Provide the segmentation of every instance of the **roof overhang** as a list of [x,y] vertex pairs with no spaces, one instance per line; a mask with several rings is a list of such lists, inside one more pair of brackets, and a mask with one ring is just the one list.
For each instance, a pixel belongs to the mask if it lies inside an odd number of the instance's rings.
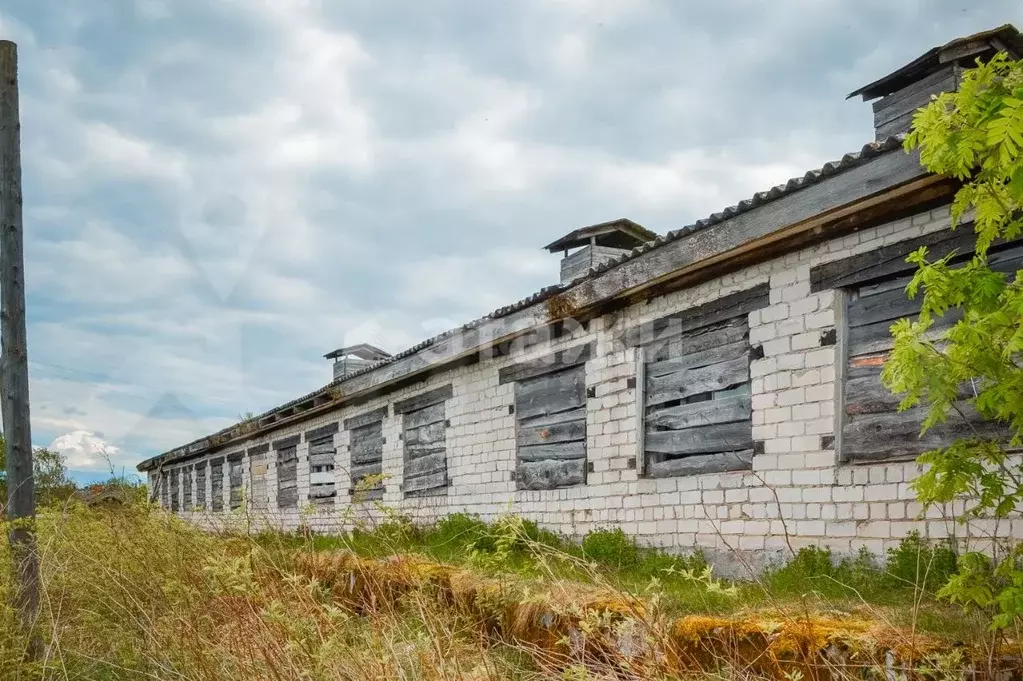
[[[547,251],[555,252],[586,245],[590,243],[592,239],[611,239],[606,245],[622,248],[631,249],[645,242],[655,239],[658,235],[626,217],[613,220],[577,229],[543,247]],[[616,233],[621,238],[615,239]]]

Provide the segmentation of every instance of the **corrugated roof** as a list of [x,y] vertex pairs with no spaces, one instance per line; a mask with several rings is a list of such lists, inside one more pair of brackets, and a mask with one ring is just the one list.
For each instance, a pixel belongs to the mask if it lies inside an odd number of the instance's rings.
[[[506,316],[544,301],[569,289],[582,281],[605,272],[668,244],[776,200],[856,167],[882,154],[901,149],[905,136],[897,135],[878,141],[867,143],[858,151],[845,154],[841,159],[829,162],[818,168],[780,184],[691,224],[658,237],[610,261],[600,264],[570,283],[548,286],[521,300],[493,311],[489,314],[421,342],[384,360],[371,364],[304,396],[269,410],[254,418],[256,422],[327,392],[333,387],[409,356],[462,332],[476,328],[488,321]],[[229,434],[236,426],[232,426],[171,451],[187,450],[211,438]],[[161,459],[166,453],[139,463],[139,467]]]

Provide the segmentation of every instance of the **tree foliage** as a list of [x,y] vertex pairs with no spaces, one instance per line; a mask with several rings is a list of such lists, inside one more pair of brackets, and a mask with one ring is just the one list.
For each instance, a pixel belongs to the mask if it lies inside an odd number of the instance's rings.
[[[60,453],[43,448],[33,450],[33,464],[37,505],[42,506],[50,503],[64,501],[75,491],[75,485],[67,476],[67,471],[64,458]],[[7,496],[6,473],[6,445],[4,439],[0,435],[0,508],[6,504]]]
[[[964,264],[960,253],[931,261],[924,247],[907,258],[919,267],[907,289],[909,297],[921,297],[921,312],[917,320],[901,319],[891,327],[896,342],[881,377],[891,391],[904,395],[899,408],[926,406],[924,431],[948,420],[966,418],[965,409],[973,409],[981,418],[1005,423],[1009,437],[1004,442],[972,436],[920,456],[927,469],[914,483],[918,498],[927,505],[962,500],[965,511],[961,519],[1009,516],[1023,501],[1023,463],[1008,451],[1023,444],[1023,272],[1007,273],[992,269],[988,258],[993,247],[1021,236],[1023,225],[1023,63],[1011,61],[1002,54],[966,73],[957,92],[943,93],[914,116],[913,129],[904,143],[907,150],[919,149],[922,164],[932,172],[954,177],[963,183],[952,204],[952,229],[972,218],[976,239],[975,252]],[[1023,576],[1017,551],[1011,551],[995,566],[979,553],[963,555],[959,572],[944,590],[953,599],[977,603],[999,610],[994,625],[1005,626],[1023,613]],[[935,319],[950,314],[962,317],[943,333],[935,333]]]

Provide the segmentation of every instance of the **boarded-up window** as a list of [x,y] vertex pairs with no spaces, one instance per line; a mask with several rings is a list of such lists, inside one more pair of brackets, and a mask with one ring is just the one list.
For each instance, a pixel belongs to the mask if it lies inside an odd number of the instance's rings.
[[297,508],[298,504],[297,473],[297,445],[300,437],[296,435],[276,442],[273,445],[276,455],[277,483],[277,504],[279,509]]
[[[890,393],[881,382],[881,371],[894,344],[889,328],[901,317],[915,319],[920,309],[920,297],[910,301],[905,291],[915,267],[905,262],[906,254],[926,245],[930,260],[957,252],[954,262],[971,256],[975,237],[970,226],[964,225],[954,232],[945,230],[823,265],[811,270],[811,290],[838,289],[836,318],[841,326],[836,330],[842,352],[838,376],[841,388],[841,406],[838,417],[840,455],[843,461],[865,462],[914,458],[925,451],[946,445],[961,437],[1004,437],[1008,430],[998,423],[981,421],[968,401],[973,395],[972,385],[962,385],[956,408],[946,423],[931,428],[921,438],[920,431],[927,409],[921,406],[898,412],[900,397]],[[1023,266],[1023,247],[1017,243],[995,245],[989,254],[989,265],[994,269],[1010,275]],[[938,337],[961,317],[954,311],[935,320],[931,336]]]
[[161,475],[161,504],[164,509],[170,510],[171,506],[171,494],[170,471],[163,471]]
[[551,489],[582,484],[586,481],[586,392],[585,362],[592,357],[593,345],[587,344],[538,359],[503,368],[499,373],[500,383],[515,382],[515,402],[517,454],[515,478],[517,488],[527,490]]
[[219,458],[211,461],[210,471],[211,483],[211,507],[213,512],[222,512],[224,509],[224,472],[223,468],[224,458]]
[[338,432],[339,428],[337,422],[309,431],[304,434],[309,447],[309,466],[310,486],[309,497],[310,503],[328,505],[332,505],[336,496],[335,467],[335,460],[336,448],[333,435]]
[[239,453],[228,457],[229,475],[229,494],[230,510],[236,510],[242,506],[244,496],[243,481],[243,455]]
[[248,449],[250,473],[250,507],[256,511],[265,511],[268,507],[268,492],[266,478],[268,466],[267,464],[269,445],[262,445]]
[[195,501],[195,506],[201,510],[206,510],[206,484],[207,466],[206,461],[195,465],[195,482],[196,486]]
[[383,482],[380,477],[382,473],[382,455],[384,442],[383,431],[383,419],[387,413],[387,408],[383,407],[345,420],[344,426],[349,432],[350,470],[352,486],[350,493],[358,500],[382,499],[384,490]]
[[193,510],[192,487],[192,467],[189,466],[182,469],[182,474],[183,478],[182,483],[183,491],[183,499],[182,506],[185,511],[189,511]]
[[406,496],[420,496],[444,493],[447,484],[446,435],[446,424],[445,401],[452,396],[452,385],[445,386],[394,404],[395,414],[403,414],[402,433],[404,448],[403,490]]
[[171,471],[170,500],[170,505],[171,511],[176,513],[180,511],[180,473],[179,469],[174,469]]
[[646,324],[627,333],[626,343],[640,347],[637,369],[638,408],[642,410],[641,448],[644,474],[650,478],[742,470],[752,468],[753,449],[750,375],[751,347],[749,341],[748,314],[769,304],[768,286],[762,285]]

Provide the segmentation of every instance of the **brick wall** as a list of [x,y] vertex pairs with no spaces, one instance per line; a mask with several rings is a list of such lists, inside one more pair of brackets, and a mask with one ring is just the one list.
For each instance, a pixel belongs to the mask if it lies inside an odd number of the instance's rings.
[[[449,382],[454,394],[446,406],[449,487],[443,495],[403,499],[401,417],[390,416],[384,420],[384,504],[424,522],[454,512],[474,513],[489,519],[510,510],[567,535],[579,536],[598,527],[620,527],[646,544],[684,551],[699,546],[722,565],[759,567],[807,544],[825,545],[844,555],[864,547],[879,554],[913,529],[934,540],[955,534],[963,542],[984,542],[995,536],[1023,537],[1023,522],[977,521],[964,528],[951,520],[962,505],[922,512],[908,484],[919,471],[915,463],[842,464],[837,460],[834,444],[837,350],[834,341],[836,291],[810,293],[810,267],[950,226],[947,209],[940,209],[826,242],[603,317],[552,344],[446,372],[362,405],[320,416],[245,443],[248,448],[369,411]],[[767,282],[770,287],[770,305],[749,314],[750,342],[763,348],[763,357],[750,363],[754,439],[762,443],[750,471],[653,479],[643,478],[637,470],[637,394],[629,379],[636,376],[636,350],[619,345],[620,330]],[[586,363],[586,385],[592,391],[587,406],[587,462],[591,468],[585,485],[546,491],[518,491],[515,487],[515,418],[508,408],[514,401],[513,384],[499,384],[499,368],[585,342],[596,341],[596,356]],[[303,523],[317,532],[339,531],[357,518],[380,515],[373,503],[352,505],[348,472],[348,434],[343,428],[337,436],[337,497],[334,507],[307,508],[308,462],[305,442],[299,448],[299,511],[272,512],[258,522],[291,529]],[[276,477],[272,449],[267,479],[271,509],[275,509]],[[191,517],[205,524],[237,522],[237,518],[196,513]]]

